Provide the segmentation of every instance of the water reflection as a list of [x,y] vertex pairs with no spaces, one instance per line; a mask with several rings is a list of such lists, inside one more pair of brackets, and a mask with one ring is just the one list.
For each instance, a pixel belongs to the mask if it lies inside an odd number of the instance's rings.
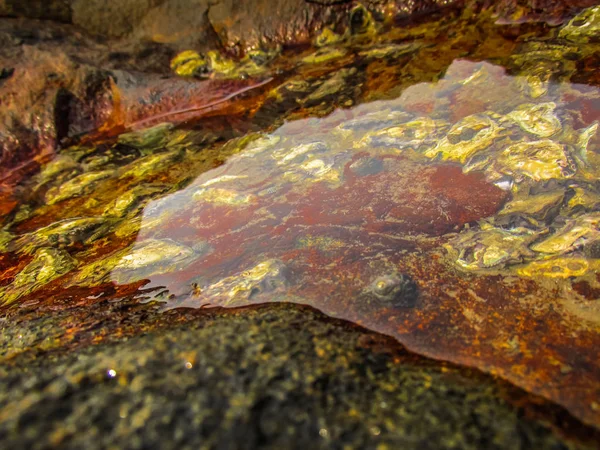
[[597,386],[600,370],[596,363],[581,364],[582,355],[593,355],[597,347],[600,306],[588,293],[597,288],[599,218],[597,109],[600,93],[595,87],[557,82],[546,76],[509,76],[503,68],[489,63],[456,60],[439,82],[413,85],[395,100],[374,102],[335,112],[324,118],[310,118],[287,123],[269,135],[257,134],[233,142],[241,151],[221,166],[199,176],[187,188],[146,205],[136,245],[116,260],[110,278],[118,284],[149,280],[146,285],[167,308],[216,306],[235,307],[270,301],[288,301],[310,304],[333,316],[343,318],[396,337],[409,348],[429,356],[475,366],[499,374],[532,391],[555,399],[580,412],[591,407],[588,399]]

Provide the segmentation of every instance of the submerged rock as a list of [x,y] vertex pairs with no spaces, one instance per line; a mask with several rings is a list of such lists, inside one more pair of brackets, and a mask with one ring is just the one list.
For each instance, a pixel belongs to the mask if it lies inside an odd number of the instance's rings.
[[124,283],[141,280],[145,279],[154,274],[160,274],[172,272],[187,265],[192,261],[199,256],[193,249],[169,239],[163,239],[161,240],[148,240],[134,246],[132,251],[122,256],[113,268],[111,276],[115,282]]
[[8,286],[0,288],[0,304],[5,305],[12,303],[19,298],[41,288],[55,279],[69,272],[76,266],[76,262],[68,253],[63,250],[51,248],[40,248],[33,256],[32,260],[14,279],[12,283]]
[[597,241],[600,237],[600,213],[592,213],[573,219],[568,219],[563,227],[559,229],[554,233],[540,241],[537,242],[530,247],[537,252],[556,255],[567,253],[575,249],[584,245],[585,243]]
[[452,127],[444,138],[440,140],[438,144],[424,153],[428,157],[433,158],[440,155],[442,160],[457,161],[463,163],[470,157],[477,152],[485,149],[490,146],[496,137],[499,131],[499,127],[488,117],[484,115],[473,115],[465,118]]
[[418,293],[418,289],[416,284],[408,275],[397,273],[390,273],[392,274],[383,275],[375,279],[367,288],[367,292],[373,295],[376,299],[393,307],[399,308],[406,307],[413,307],[417,301]]
[[511,231],[495,228],[491,228],[480,231],[476,230],[464,232],[444,246],[461,268],[473,270],[503,267],[511,263],[522,262],[524,257],[532,254],[527,245],[535,239],[536,234],[528,231]]
[[543,138],[549,137],[561,131],[562,127],[559,118],[554,114],[554,110],[557,104],[550,102],[536,105],[532,104],[526,104],[522,105],[517,109],[507,115],[507,118],[515,122],[525,131]]
[[536,277],[561,278],[579,277],[584,275],[589,271],[597,271],[600,267],[600,260],[591,260],[586,258],[576,257],[556,257],[548,260],[536,261],[530,263],[517,269],[519,275],[535,278]]
[[97,184],[101,181],[111,177],[114,175],[114,171],[110,170],[104,170],[106,171],[84,173],[73,178],[61,185],[50,189],[47,193],[45,199],[47,203],[51,205],[75,197],[83,196],[90,193]]
[[526,177],[530,178],[536,181],[568,177],[573,175],[568,154],[566,152],[564,146],[548,139],[531,142],[524,142],[512,145],[505,149],[498,159],[499,169],[502,172],[519,178]]
[[208,304],[219,304],[230,307],[238,305],[240,306],[259,301],[272,300],[279,294],[283,294],[289,283],[289,271],[285,264],[278,260],[273,259],[261,262],[253,267],[240,273],[223,279],[211,285],[201,288],[201,298],[205,300]]

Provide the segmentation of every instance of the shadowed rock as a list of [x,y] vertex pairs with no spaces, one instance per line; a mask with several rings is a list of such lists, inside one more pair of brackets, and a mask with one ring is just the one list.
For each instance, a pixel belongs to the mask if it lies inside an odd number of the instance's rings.
[[[99,304],[94,317],[85,317],[84,308],[54,317],[52,321],[32,318],[25,327],[14,317],[0,344],[0,356],[10,352],[24,340],[30,343],[30,351],[0,361],[0,443],[6,448],[106,448],[112,446],[132,448],[337,448],[481,448],[508,449],[524,447],[558,449],[592,447],[594,434],[558,407],[478,372],[411,355],[388,339],[340,321],[332,321],[312,309],[284,305],[233,312],[180,312],[158,318],[150,306]],[[69,355],[59,343],[80,345],[100,330],[92,325],[96,319],[108,328],[120,321],[117,330],[124,337],[108,336],[109,343],[80,348],[77,355]],[[139,319],[151,328],[147,334],[127,339],[127,329]],[[77,324],[76,339],[67,338],[55,324],[60,321]],[[570,441],[558,431],[563,427],[580,436],[582,441]]]

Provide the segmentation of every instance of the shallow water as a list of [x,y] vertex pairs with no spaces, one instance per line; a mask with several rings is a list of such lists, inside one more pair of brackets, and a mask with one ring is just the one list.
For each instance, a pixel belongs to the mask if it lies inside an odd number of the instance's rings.
[[600,332],[600,246],[600,143],[597,131],[600,114],[600,97],[595,70],[599,48],[564,29],[510,28],[463,19],[439,25],[439,34],[396,29],[374,41],[357,43],[307,58],[315,49],[284,56],[295,69],[276,78],[267,89],[246,101],[244,110],[216,111],[213,117],[133,130],[114,139],[65,148],[37,174],[15,186],[1,211],[7,211],[0,237],[0,298],[5,308],[44,307],[58,309],[110,299],[135,298],[159,303],[162,309],[248,306],[268,302],[298,302],[391,336],[419,354],[482,369],[562,405],[586,423],[600,422],[600,368],[597,359]]

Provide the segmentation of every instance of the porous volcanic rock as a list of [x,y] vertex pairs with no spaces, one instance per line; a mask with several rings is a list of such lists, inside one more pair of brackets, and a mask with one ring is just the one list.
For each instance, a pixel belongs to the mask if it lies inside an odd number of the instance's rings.
[[[312,309],[283,305],[233,312],[180,312],[158,322],[150,307],[127,312],[127,321],[118,320],[125,306],[98,305],[95,319],[112,328],[115,334],[106,338],[110,342],[81,348],[81,342],[98,331],[88,317],[83,331],[76,326],[66,332],[56,325],[78,315],[77,309],[50,319],[42,317],[23,324],[16,318],[3,325],[0,368],[0,444],[5,448],[149,448],[423,448],[588,448],[592,443],[570,441],[553,429],[562,422],[583,437],[594,438],[593,432],[576,424],[564,411],[507,384],[472,371],[414,356],[384,338],[340,321],[332,321]],[[155,320],[154,331],[127,340],[127,329],[135,326],[136,316],[147,324]],[[28,341],[29,350],[7,357],[21,341]],[[64,351],[79,345],[77,355]]]

